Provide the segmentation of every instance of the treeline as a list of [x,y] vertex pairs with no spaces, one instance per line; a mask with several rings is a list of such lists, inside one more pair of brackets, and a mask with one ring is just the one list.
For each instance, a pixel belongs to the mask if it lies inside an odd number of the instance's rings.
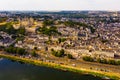
[[5,51],[9,53],[22,55],[27,53],[25,49],[16,47],[9,47],[4,49],[6,50]]
[[57,28],[53,26],[54,27],[48,27],[50,28],[44,27],[42,27],[37,30],[38,33],[44,34],[49,36],[56,35],[61,35],[60,31],[59,33],[57,29]]
[[88,25],[84,23],[77,22],[71,21],[67,21],[63,23],[67,26],[73,27],[77,25],[79,26],[88,27]]
[[56,51],[53,49],[51,49],[52,56],[53,55],[57,57],[62,57],[66,54],[65,53],[64,49],[63,49]]
[[29,54],[34,57],[37,57],[37,52],[36,54],[35,50],[29,51],[29,52],[24,49],[24,48],[15,47],[9,46],[11,47],[4,48],[5,51],[12,54],[25,55]]
[[72,55],[70,54],[65,54],[65,50],[64,49],[58,50],[51,49],[51,54],[57,57],[62,57],[67,56],[68,59],[74,59]]
[[3,22],[4,22],[9,18],[5,17],[0,17],[0,23]]
[[52,20],[46,20],[43,22],[43,26],[49,26],[54,25],[54,21]]
[[102,63],[103,64],[107,64],[116,65],[120,65],[120,60],[116,60],[110,59],[106,60],[108,59],[104,59],[98,58],[96,59],[92,57],[88,56],[84,56],[83,59],[84,61],[95,62]]
[[24,29],[26,28],[21,27],[18,29],[14,29],[13,25],[11,24],[13,23],[7,23],[3,25],[0,25],[0,31],[7,32],[5,33],[12,34],[18,34],[25,35],[26,30]]

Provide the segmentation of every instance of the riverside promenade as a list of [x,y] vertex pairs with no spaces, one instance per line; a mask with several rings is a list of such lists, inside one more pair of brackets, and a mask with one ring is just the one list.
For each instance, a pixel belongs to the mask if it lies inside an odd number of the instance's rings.
[[[68,65],[64,64],[58,64],[54,62],[43,61],[31,58],[27,58],[18,56],[16,56],[9,54],[4,54],[0,52],[0,57],[5,58],[12,60],[18,61],[26,63],[28,63],[40,66],[41,65],[54,68],[59,69],[66,70],[64,71],[68,71],[79,72],[77,73],[81,72],[79,73],[89,74],[96,75],[94,76],[106,77],[106,76],[112,79],[119,80],[120,80],[120,73],[119,72],[109,71],[102,71],[101,69],[101,71],[93,69],[84,68],[81,66],[82,67],[78,66],[74,66],[70,65],[70,63],[66,64]],[[84,67],[86,65],[87,66],[91,64],[88,63],[82,63]],[[113,65],[110,65],[104,66],[104,64],[99,64],[102,65],[105,67],[109,67],[108,68]],[[119,68],[120,66],[117,66],[116,69],[120,70]],[[77,64],[75,65],[80,65],[78,64],[76,63]],[[93,67],[95,66],[94,64]],[[71,62],[74,62],[75,63],[74,61]],[[112,70],[112,67],[111,68]]]

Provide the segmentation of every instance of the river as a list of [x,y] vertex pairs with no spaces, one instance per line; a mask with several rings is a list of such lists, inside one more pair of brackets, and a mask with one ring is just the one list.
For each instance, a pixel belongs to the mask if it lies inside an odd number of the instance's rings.
[[25,64],[18,62],[13,61],[6,59],[2,59],[1,57],[0,62],[0,80],[102,80],[98,77],[95,77],[91,75],[85,74],[76,73],[67,71],[64,71],[56,69],[46,67],[42,66],[37,66],[29,64]]

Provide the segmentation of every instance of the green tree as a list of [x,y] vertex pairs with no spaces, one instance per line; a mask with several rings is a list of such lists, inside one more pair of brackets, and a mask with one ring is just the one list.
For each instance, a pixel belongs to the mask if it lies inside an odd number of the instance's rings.
[[108,60],[108,64],[116,65],[116,61],[114,60]]
[[55,35],[61,35],[60,31],[59,33],[56,27],[54,26],[53,26],[49,28],[45,27],[39,28],[37,32],[43,34],[50,36]]
[[60,43],[66,41],[66,39],[64,38],[59,38],[58,41]]
[[21,55],[25,54],[25,49],[19,48],[18,47],[16,53],[17,53]]
[[31,53],[32,56],[36,57],[37,55],[37,53],[33,50]]
[[101,63],[107,64],[108,63],[106,59],[101,59]]
[[71,54],[67,54],[67,56],[69,59],[73,59],[73,56]]
[[63,49],[56,51],[53,49],[51,49],[52,56],[53,55],[57,57],[63,57],[65,52],[64,49]]
[[50,20],[46,20],[43,22],[43,26],[49,26],[54,24],[54,21]]
[[116,64],[119,65],[120,65],[120,60],[116,61]]
[[26,30],[25,29],[24,27],[20,27],[17,32],[18,34],[25,35]]
[[83,60],[93,62],[95,60],[91,57],[89,56],[85,56],[84,55]]

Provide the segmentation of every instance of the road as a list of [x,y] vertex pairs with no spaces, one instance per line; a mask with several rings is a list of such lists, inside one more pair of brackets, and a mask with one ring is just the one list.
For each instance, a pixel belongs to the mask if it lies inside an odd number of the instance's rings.
[[[88,62],[80,60],[72,60],[65,58],[58,58],[53,56],[49,56],[49,58],[47,55],[47,57],[43,55],[42,54],[40,58],[39,59],[39,60],[44,59],[41,61],[46,62],[51,64],[55,63],[56,64],[60,64],[66,67],[73,68],[79,70],[83,70],[93,72],[97,72],[103,74],[112,75],[119,76],[120,78],[120,66],[111,65],[105,64],[96,63],[92,62]],[[8,56],[10,55],[14,57],[17,57],[22,58],[19,56],[14,56],[10,54],[6,54],[4,53],[6,52],[0,51],[0,55],[4,54],[5,55]],[[28,58],[26,57],[28,56],[24,57],[24,59],[27,58],[25,59],[33,60],[37,60],[38,62],[38,58]],[[72,65],[75,64],[75,66]]]

